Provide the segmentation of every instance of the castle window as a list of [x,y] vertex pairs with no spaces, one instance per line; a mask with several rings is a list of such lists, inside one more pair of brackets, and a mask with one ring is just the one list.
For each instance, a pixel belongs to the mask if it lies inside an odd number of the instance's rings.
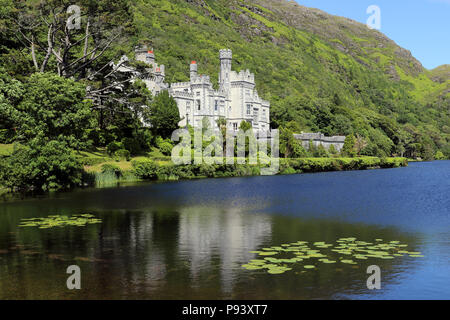
[[251,113],[251,104],[247,104],[247,115],[250,115]]
[[238,125],[237,127],[237,123],[233,123],[233,127],[234,131],[237,131]]
[[196,100],[197,102],[197,110],[201,110],[201,101],[200,100]]
[[199,96],[200,96],[200,92],[196,92],[196,95]]

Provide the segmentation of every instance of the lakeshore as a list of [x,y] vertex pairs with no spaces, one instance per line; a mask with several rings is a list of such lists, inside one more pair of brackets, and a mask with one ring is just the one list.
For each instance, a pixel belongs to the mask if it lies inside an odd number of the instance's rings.
[[[170,157],[163,154],[156,148],[149,152],[136,157],[122,158],[109,156],[105,150],[101,149],[91,152],[74,152],[78,160],[83,166],[83,177],[82,186],[95,186],[100,187],[116,185],[124,182],[129,183],[143,181],[171,181],[197,179],[229,177],[248,177],[261,175],[261,169],[270,166],[268,159],[258,159],[258,164],[249,164],[248,159],[242,159],[234,158],[234,164],[226,164],[226,159],[220,164],[207,165],[207,164],[174,165]],[[324,172],[396,168],[408,166],[408,160],[404,158],[353,157],[337,157],[319,158],[310,157],[306,158],[278,158],[279,167],[275,174],[282,175]],[[8,156],[14,149],[12,145],[1,145],[2,156]],[[9,191],[4,187],[0,186],[0,195]]]
[[[123,182],[129,182],[150,180],[155,181],[170,181],[211,178],[236,177],[244,177],[257,176],[261,175],[261,169],[268,166],[266,163],[259,162],[255,165],[249,164],[237,164],[236,158],[233,165],[221,164],[205,165],[207,164],[195,165],[175,165],[171,162],[169,157],[165,158],[161,157],[155,159],[142,157],[138,157],[130,161],[110,161],[90,166],[85,166],[85,170],[90,178],[90,185],[103,186],[112,185]],[[276,175],[283,175],[340,171],[363,170],[396,168],[409,166],[406,158],[393,158],[359,157],[353,158],[337,157],[335,158],[316,158],[278,159],[279,163],[279,169]]]

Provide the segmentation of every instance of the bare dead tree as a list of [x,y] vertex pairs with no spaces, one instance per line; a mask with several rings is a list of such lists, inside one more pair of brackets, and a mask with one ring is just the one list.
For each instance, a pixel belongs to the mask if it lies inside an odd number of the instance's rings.
[[[26,43],[30,50],[34,67],[36,71],[43,72],[47,71],[51,59],[54,58],[56,69],[59,75],[64,77],[82,79],[90,77],[89,70],[100,69],[104,69],[111,61],[107,61],[103,66],[92,68],[94,63],[98,61],[118,38],[122,35],[122,29],[120,26],[112,30],[106,30],[102,29],[99,22],[95,21],[95,18],[87,13],[80,16],[85,22],[83,31],[69,27],[67,23],[70,15],[67,12],[68,5],[61,8],[54,8],[43,3],[37,12],[27,13],[20,13],[13,19],[19,40]],[[42,35],[46,33],[46,38],[43,42]]]

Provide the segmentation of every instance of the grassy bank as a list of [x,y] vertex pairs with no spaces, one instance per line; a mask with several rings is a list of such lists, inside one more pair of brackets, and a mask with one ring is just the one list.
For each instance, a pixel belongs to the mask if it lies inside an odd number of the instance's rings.
[[[116,185],[120,183],[150,180],[157,181],[170,181],[188,179],[256,176],[261,174],[261,168],[269,166],[266,164],[252,165],[248,164],[220,165],[186,165],[178,166],[174,165],[169,157],[164,155],[157,149],[139,156],[122,159],[109,156],[104,149],[99,149],[93,152],[75,152],[78,159],[84,166],[84,185],[90,185],[99,187]],[[355,157],[357,158],[332,157],[334,158],[313,158],[279,159],[279,169],[278,173],[283,175],[319,172],[338,171],[361,170],[384,168],[396,168],[409,165],[407,159],[399,158]],[[8,155],[12,153],[13,145],[0,145],[0,155]],[[0,187],[0,193],[6,193],[6,189]]]
[[7,156],[11,154],[13,152],[14,148],[13,144],[0,144],[0,156]]
[[[139,157],[125,164],[120,162],[108,162],[102,165],[97,165],[89,167],[89,172],[95,176],[95,185],[105,185],[112,184],[124,181],[142,180],[165,181],[172,181],[188,179],[229,177],[235,177],[256,176],[261,174],[261,168],[268,165],[233,164],[235,165],[184,165],[176,166],[167,161],[154,161],[150,158]],[[290,159],[280,159],[280,166],[278,174],[295,174],[319,172],[338,171],[363,170],[385,168],[395,168],[407,166],[409,162],[404,158],[390,158],[361,157],[357,158],[312,158]]]

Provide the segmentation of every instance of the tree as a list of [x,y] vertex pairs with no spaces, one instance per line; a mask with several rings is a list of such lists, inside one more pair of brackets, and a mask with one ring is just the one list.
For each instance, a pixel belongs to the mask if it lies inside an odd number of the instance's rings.
[[356,152],[355,148],[356,140],[353,134],[349,134],[351,135],[346,136],[342,152],[345,156],[353,157],[356,156]]
[[435,156],[435,160],[445,160],[446,158],[444,154],[443,155],[442,151],[438,150],[440,151],[437,151]]
[[52,190],[63,189],[80,185],[82,181],[83,168],[65,142],[60,141],[36,138],[31,141],[25,146],[20,147],[9,157],[7,157],[0,174],[0,183],[13,190],[27,191],[28,190]]
[[241,122],[239,128],[241,130],[244,132],[248,132],[247,131],[252,129],[252,124],[249,122],[244,120],[242,121]]
[[39,2],[31,1],[16,1],[15,10],[11,10],[7,17],[20,40],[29,47],[34,67],[37,71],[42,73],[55,68],[59,76],[94,79],[96,73],[112,62],[109,50],[113,42],[124,40],[134,32],[132,14],[130,4],[127,0],[100,0],[96,1],[84,0],[78,0],[74,8],[73,2],[69,0],[44,0]]
[[329,153],[333,156],[337,155],[338,153],[338,152],[333,144],[331,144],[329,149]]
[[356,135],[355,144],[355,151],[358,156],[360,156],[362,150],[368,145],[367,141],[363,137],[358,134]]
[[19,103],[23,96],[24,90],[23,84],[19,81],[12,78],[5,72],[4,68],[0,67],[0,143],[10,143],[16,135],[16,128],[21,119],[21,115],[15,106]]
[[178,124],[180,121],[179,109],[178,109],[176,101],[169,95],[168,91],[164,91],[155,97],[148,110],[144,110],[143,116],[145,120],[151,124],[152,131],[155,136],[160,136],[165,139],[166,138],[171,138],[172,132],[179,127]]
[[25,92],[21,102],[17,105],[16,109],[21,115],[17,130],[19,135],[25,142],[37,136],[42,136],[54,140],[64,140],[70,147],[79,149],[87,146],[87,129],[92,128],[94,124],[91,109],[92,103],[85,99],[85,87],[83,84],[48,73],[36,73],[31,76],[25,87]]
[[280,153],[286,158],[299,158],[306,157],[307,153],[301,144],[301,142],[296,139],[290,129],[281,127],[280,130]]
[[329,157],[329,153],[328,152],[322,144],[321,144],[316,148],[316,152],[314,154],[315,157],[325,158]]

